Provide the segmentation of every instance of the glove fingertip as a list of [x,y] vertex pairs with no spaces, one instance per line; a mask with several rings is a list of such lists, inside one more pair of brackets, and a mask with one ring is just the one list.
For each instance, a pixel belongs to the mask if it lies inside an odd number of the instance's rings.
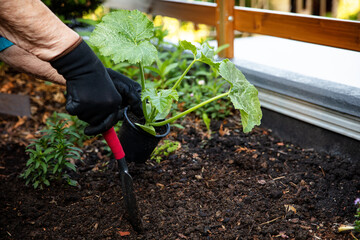
[[89,126],[87,126],[84,130],[84,134],[88,136],[93,136],[101,133],[101,131],[98,131],[97,127]]
[[104,120],[99,124],[95,126],[90,125],[85,128],[84,133],[89,136],[95,135],[103,133],[108,130],[114,125],[115,125],[120,118],[121,111],[119,111],[110,115]]

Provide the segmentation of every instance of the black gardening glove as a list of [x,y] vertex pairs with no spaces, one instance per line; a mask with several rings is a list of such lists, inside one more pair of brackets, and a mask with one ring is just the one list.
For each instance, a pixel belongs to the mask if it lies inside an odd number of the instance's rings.
[[89,124],[84,131],[86,135],[94,135],[102,133],[111,128],[122,116],[121,108],[123,99],[121,95],[116,88],[106,69],[98,58],[83,40],[79,45],[72,49],[62,56],[50,62],[53,67],[67,80],[66,85],[67,89],[66,102],[66,110],[72,115],[77,115],[79,119],[84,121]]
[[114,84],[119,93],[123,96],[123,100],[121,108],[123,108],[127,106],[129,106],[129,110],[134,113],[137,117],[142,118],[143,116],[141,97],[140,96],[141,92],[141,88],[140,84],[121,74],[109,68],[107,69],[108,73],[113,81]]

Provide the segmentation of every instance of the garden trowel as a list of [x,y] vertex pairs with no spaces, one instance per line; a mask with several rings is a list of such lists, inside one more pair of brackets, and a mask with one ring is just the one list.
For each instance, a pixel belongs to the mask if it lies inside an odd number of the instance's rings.
[[142,231],[142,222],[139,216],[139,212],[133,187],[133,181],[131,176],[128,171],[128,167],[125,158],[125,154],[115,131],[113,127],[102,134],[104,137],[118,163],[120,174],[122,190],[124,198],[125,206],[129,216],[129,220],[133,227],[137,231]]

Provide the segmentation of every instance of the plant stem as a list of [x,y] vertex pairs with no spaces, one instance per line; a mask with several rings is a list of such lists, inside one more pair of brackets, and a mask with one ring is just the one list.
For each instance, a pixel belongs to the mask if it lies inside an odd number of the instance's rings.
[[[139,62],[140,75],[141,79],[141,86],[144,91],[145,89],[145,81],[144,70],[143,66],[141,62]],[[146,120],[147,121],[148,121],[148,117],[146,105],[146,100],[145,98],[142,102],[142,105],[144,116]]]
[[339,232],[353,230],[354,228],[354,226],[345,225],[341,225],[338,229]]
[[187,68],[176,82],[172,88],[174,90],[176,89],[181,82],[184,77],[185,77],[187,73],[191,68],[193,65],[197,60],[195,58]]
[[157,111],[155,108],[152,108],[152,111],[150,115],[150,120],[152,120],[156,117]]
[[358,238],[356,238],[354,234],[351,232],[350,231],[350,235],[355,239],[353,240],[358,240]]
[[161,126],[166,124],[169,123],[173,122],[179,118],[180,118],[193,111],[194,111],[199,108],[211,102],[219,99],[228,95],[229,94],[231,89],[228,92],[224,93],[209,99],[179,114],[169,119],[164,121],[158,122],[149,123],[150,125],[155,126]]

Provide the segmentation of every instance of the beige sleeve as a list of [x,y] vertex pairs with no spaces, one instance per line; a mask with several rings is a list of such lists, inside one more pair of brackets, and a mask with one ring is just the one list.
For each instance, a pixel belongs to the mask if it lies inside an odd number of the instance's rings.
[[49,61],[65,51],[77,42],[80,38],[78,34],[69,28],[39,0],[0,0],[0,34],[21,48],[22,48],[36,56],[42,60]]
[[40,79],[49,81],[55,83],[65,85],[66,81],[50,64],[50,63],[42,60],[38,58],[34,55],[15,45],[13,45],[0,52],[0,60],[8,64],[20,72],[24,72],[32,75]]

